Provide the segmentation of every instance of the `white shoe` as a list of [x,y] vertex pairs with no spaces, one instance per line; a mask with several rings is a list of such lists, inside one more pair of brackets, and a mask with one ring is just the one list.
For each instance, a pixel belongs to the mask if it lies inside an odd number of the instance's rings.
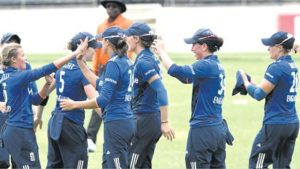
[[96,145],[93,141],[92,139],[87,139],[88,148],[88,152],[95,152],[96,150]]

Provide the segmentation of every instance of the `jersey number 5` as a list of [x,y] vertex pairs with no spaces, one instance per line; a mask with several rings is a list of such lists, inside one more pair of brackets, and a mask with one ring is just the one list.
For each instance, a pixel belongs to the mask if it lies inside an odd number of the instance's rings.
[[59,92],[62,93],[63,93],[64,87],[64,81],[63,76],[65,75],[65,71],[61,71],[60,74],[60,79],[59,80],[61,84],[59,88]]

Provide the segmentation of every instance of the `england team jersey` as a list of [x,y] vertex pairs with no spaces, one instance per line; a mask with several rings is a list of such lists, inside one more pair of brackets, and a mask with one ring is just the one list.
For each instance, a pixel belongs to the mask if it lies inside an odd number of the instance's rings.
[[225,75],[224,70],[218,59],[216,55],[210,55],[203,59],[199,60],[194,63],[190,65],[182,66],[178,66],[175,64],[172,65],[168,71],[170,75],[177,78],[181,81],[185,83],[193,83],[192,106],[192,113],[190,121],[190,127],[199,127],[206,126],[217,125],[222,123],[222,105],[224,97],[225,84],[224,83]]
[[133,95],[133,99],[131,104],[133,112],[136,113],[152,113],[159,112],[160,110],[156,91],[152,89],[149,85],[147,81],[153,76],[158,74],[161,78],[160,72],[161,73],[158,63],[160,63],[155,58],[153,53],[151,52],[149,48],[145,48],[137,57],[134,66],[134,78]]
[[76,123],[80,125],[83,125],[84,119],[85,118],[84,109],[75,109],[68,111],[62,111],[60,105],[60,101],[63,99],[71,99],[75,101],[82,101],[87,99],[87,97],[84,90],[84,86],[88,85],[89,83],[87,79],[84,76],[79,67],[77,63],[76,58],[73,58],[69,63],[65,64],[62,68],[57,71],[55,75],[56,83],[56,89],[57,99],[55,111],[59,113],[64,113],[64,117],[65,117]]
[[53,72],[57,69],[53,63],[52,63],[38,69],[21,71],[15,68],[11,67],[7,67],[4,72],[2,76],[0,81],[3,88],[4,98],[7,104],[6,105],[9,112],[9,117],[6,123],[10,126],[13,126],[27,128],[33,128],[33,119],[32,104],[38,105],[42,100],[38,93],[33,93],[32,88],[32,82],[40,78]]
[[[115,120],[127,119],[134,118],[130,107],[131,95],[132,91],[133,73],[133,67],[132,63],[127,56],[120,57],[118,56],[114,56],[108,61],[106,65],[106,69],[104,77],[104,81],[100,91],[98,91],[99,95],[96,100],[98,105],[105,110],[103,116],[104,123]],[[99,84],[100,79],[99,78],[95,84]]]
[[296,65],[292,59],[290,55],[280,57],[276,62],[269,65],[264,76],[265,79],[272,83],[275,87],[271,93],[266,97],[265,110],[264,120],[263,123],[266,124],[283,124],[296,123],[298,122],[298,118],[295,106],[297,92],[298,80],[298,69]]

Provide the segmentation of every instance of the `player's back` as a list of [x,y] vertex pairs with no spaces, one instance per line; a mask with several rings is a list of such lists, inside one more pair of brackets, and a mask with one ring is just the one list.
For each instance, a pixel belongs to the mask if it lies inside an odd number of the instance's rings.
[[62,111],[60,107],[60,100],[65,99],[71,99],[75,101],[80,101],[88,99],[84,90],[84,86],[89,84],[88,80],[85,78],[78,65],[76,59],[72,59],[69,63],[65,65],[55,73],[57,99],[55,111],[61,113],[66,113],[63,115],[69,119],[79,124],[83,124],[84,118],[84,109],[76,109],[69,111]]

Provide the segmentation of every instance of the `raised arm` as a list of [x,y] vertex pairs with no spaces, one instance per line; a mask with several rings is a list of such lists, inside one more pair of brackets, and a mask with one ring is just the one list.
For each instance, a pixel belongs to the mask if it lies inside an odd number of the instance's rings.
[[98,77],[98,76],[95,75],[82,60],[81,57],[77,57],[77,62],[81,70],[85,77],[94,88],[96,88],[96,81]]
[[85,55],[87,51],[88,45],[88,38],[87,38],[83,41],[82,41],[75,51],[64,57],[62,57],[54,61],[53,60],[54,65],[58,68],[60,68],[65,64],[69,62],[70,60],[79,55]]

